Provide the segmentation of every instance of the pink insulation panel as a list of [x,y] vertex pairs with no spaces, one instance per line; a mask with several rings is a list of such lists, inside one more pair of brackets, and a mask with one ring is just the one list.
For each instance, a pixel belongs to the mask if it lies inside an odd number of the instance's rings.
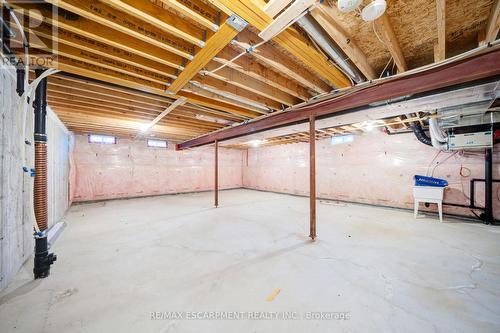
[[[148,148],[145,140],[138,140],[118,139],[117,144],[98,144],[88,143],[87,135],[76,135],[71,158],[72,174],[70,187],[73,201],[85,201],[187,192],[212,190],[214,185],[214,147],[206,147],[183,151],[175,151],[174,147],[164,148]],[[242,187],[242,160],[243,152],[239,150],[219,148],[219,188],[224,189]]]
[[[413,134],[388,135],[380,132],[375,132],[355,137],[353,142],[334,145],[328,139],[317,141],[317,197],[396,207],[413,208],[413,198],[412,194],[413,174],[430,175],[448,180],[450,185],[446,188],[444,201],[449,203],[468,204],[470,178],[484,178],[484,154],[482,150],[466,153],[440,152],[417,141]],[[249,149],[244,158],[243,167],[243,186],[249,188],[304,195],[309,194],[309,147],[307,143],[293,144]],[[494,214],[496,218],[500,218],[500,183],[494,183],[493,188]],[[500,179],[499,147],[496,146],[493,154],[494,162],[493,179]],[[476,183],[476,205],[484,207],[484,183]],[[470,209],[445,207],[445,212],[463,215],[471,215]]]

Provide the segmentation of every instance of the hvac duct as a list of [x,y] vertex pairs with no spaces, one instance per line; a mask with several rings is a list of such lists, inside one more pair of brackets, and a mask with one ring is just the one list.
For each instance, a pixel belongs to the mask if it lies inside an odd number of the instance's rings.
[[344,71],[355,83],[359,83],[365,81],[363,75],[353,66],[344,59],[348,58],[344,56],[342,51],[333,46],[331,41],[323,30],[314,19],[313,20],[309,14],[301,18],[297,22],[309,35],[320,48]]
[[447,136],[445,136],[441,130],[438,125],[437,119],[433,118],[429,118],[429,130],[432,144],[435,148],[443,150],[448,150],[448,140]]
[[411,124],[410,125],[410,126],[414,133],[417,139],[421,142],[427,145],[431,146],[433,145],[431,140],[424,131],[422,127],[419,122],[415,122]]

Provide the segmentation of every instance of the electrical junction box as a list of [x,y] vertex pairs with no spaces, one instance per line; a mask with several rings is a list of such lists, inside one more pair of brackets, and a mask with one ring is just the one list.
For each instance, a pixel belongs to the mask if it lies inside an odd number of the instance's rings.
[[448,146],[450,150],[468,149],[489,148],[493,147],[493,139],[491,131],[487,131],[483,132],[477,132],[461,134],[457,134],[449,135]]

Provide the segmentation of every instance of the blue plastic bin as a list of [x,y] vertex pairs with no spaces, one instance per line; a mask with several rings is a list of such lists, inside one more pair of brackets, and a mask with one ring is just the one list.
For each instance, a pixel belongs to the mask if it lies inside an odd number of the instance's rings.
[[415,182],[415,186],[426,186],[439,187],[443,187],[448,186],[448,182],[446,180],[442,179],[424,176],[419,175],[415,175],[414,178]]

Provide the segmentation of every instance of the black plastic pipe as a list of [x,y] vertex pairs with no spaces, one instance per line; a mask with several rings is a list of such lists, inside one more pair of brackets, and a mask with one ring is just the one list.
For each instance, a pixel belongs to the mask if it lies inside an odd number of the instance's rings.
[[[46,121],[47,91],[47,77],[41,80],[36,89],[35,95],[34,106],[34,137],[35,141],[47,142],[46,127]],[[37,78],[45,71],[42,69],[36,69],[35,72]]]
[[492,148],[487,148],[485,151],[485,210],[482,217],[484,223],[489,224],[494,222],[493,213],[493,191],[492,187],[493,181],[493,173]]
[[[18,67],[16,70],[17,78],[17,84],[16,91],[20,97],[21,96],[22,96],[24,92],[25,87],[24,86],[25,74],[25,70],[24,68],[20,68]],[[18,66],[20,66],[19,62],[18,65]]]
[[[35,175],[34,202],[36,221],[40,231],[35,233],[35,247],[34,266],[33,271],[35,279],[44,278],[48,277],[50,273],[50,267],[57,258],[55,254],[49,253],[48,249],[47,232],[47,193],[46,189],[47,183],[46,175],[47,167],[47,152],[46,117],[47,95],[47,78],[43,78],[37,86],[35,93],[34,108],[34,129],[35,151]],[[43,74],[44,70],[38,69],[35,72],[37,78]]]
[[421,142],[427,145],[432,146],[432,142],[430,137],[428,136],[427,135],[420,124],[421,123],[415,122],[414,122],[410,124],[410,127],[413,131],[417,139]]

